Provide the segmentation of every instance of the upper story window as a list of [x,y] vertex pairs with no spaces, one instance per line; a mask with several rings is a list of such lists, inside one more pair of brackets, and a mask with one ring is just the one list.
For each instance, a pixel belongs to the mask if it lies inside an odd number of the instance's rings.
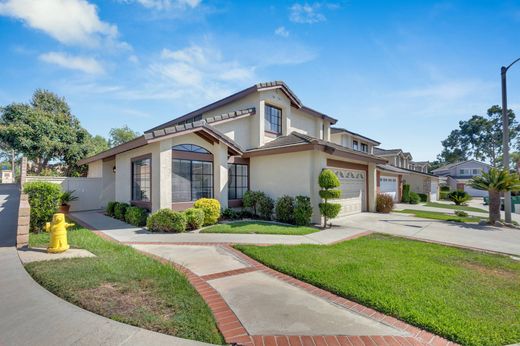
[[132,160],[131,172],[132,190],[132,200],[135,201],[150,202],[151,190],[151,157]]
[[270,132],[277,134],[281,134],[282,130],[281,120],[282,116],[282,110],[279,108],[273,106],[267,105],[265,105],[265,131]]
[[369,153],[368,152],[368,145],[364,143],[361,143],[361,151]]
[[459,172],[459,174],[463,176],[465,173],[465,169],[460,169]]
[[202,153],[206,154],[210,154],[209,151],[199,146],[191,144],[183,144],[179,145],[172,147],[172,150],[178,151],[189,152]]
[[472,171],[473,175],[478,175],[479,171],[478,173],[478,169],[473,169],[473,173]]
[[359,150],[359,145],[358,141],[354,140],[352,146],[353,150]]

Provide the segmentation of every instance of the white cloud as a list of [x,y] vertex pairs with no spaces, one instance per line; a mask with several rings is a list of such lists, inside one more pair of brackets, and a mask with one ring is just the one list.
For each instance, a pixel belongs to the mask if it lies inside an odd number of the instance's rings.
[[317,2],[310,4],[307,3],[303,4],[294,3],[290,8],[289,18],[292,22],[304,24],[312,24],[320,22],[326,21],[326,17],[323,13],[319,12],[323,6],[322,3]]
[[[20,20],[28,26],[34,29],[40,30],[62,43],[69,45],[96,46],[103,40],[114,43],[118,35],[118,31],[115,25],[102,21],[99,17],[97,11],[97,7],[85,0],[8,0],[0,3],[0,15],[8,16]],[[129,45],[122,43],[123,47]]]
[[284,26],[280,26],[275,30],[275,34],[279,36],[285,37],[285,38],[289,36],[289,32]]
[[48,52],[39,56],[39,59],[43,61],[48,63],[57,65],[67,69],[78,70],[88,74],[101,74],[105,72],[101,64],[95,59],[90,57],[73,56],[65,53],[55,52]]
[[130,3],[135,2],[147,8],[155,10],[166,10],[184,8],[188,7],[191,8],[195,8],[200,4],[201,0],[122,0],[123,2]]

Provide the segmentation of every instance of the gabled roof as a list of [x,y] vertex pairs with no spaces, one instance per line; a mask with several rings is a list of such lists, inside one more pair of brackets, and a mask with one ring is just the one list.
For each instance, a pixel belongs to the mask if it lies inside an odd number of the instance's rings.
[[428,161],[412,161],[409,163],[413,164],[420,165],[428,165],[431,163]]
[[191,112],[148,130],[145,133],[151,132],[174,125],[182,121],[211,111],[235,101],[253,93],[264,90],[279,89],[291,100],[291,104],[302,111],[314,116],[329,120],[334,125],[338,120],[308,107],[304,106],[297,96],[294,93],[283,81],[271,81],[273,82],[259,83],[205,106]]
[[380,145],[381,143],[377,141],[362,135],[348,130],[343,128],[332,127],[331,130],[331,134],[342,133],[346,133],[362,138],[375,145]]
[[438,178],[436,175],[429,173],[421,172],[410,169],[400,167],[396,167],[388,164],[384,164],[382,165],[380,164],[376,166],[379,169],[396,173],[407,174],[415,174]]
[[490,167],[492,167],[490,165],[483,162],[478,161],[473,159],[469,159],[471,160],[462,161],[448,164],[433,170],[431,171],[435,173],[436,172],[448,170],[452,168],[468,162],[473,162]]
[[396,155],[404,152],[400,149],[390,149],[374,148],[374,154],[379,155],[377,156],[395,155]]
[[275,150],[285,148],[310,147],[314,146],[323,150],[333,155],[337,153],[341,153],[349,155],[351,157],[361,160],[369,161],[377,163],[386,163],[386,160],[374,155],[348,148],[335,143],[323,140],[304,134],[296,132],[293,132],[285,136],[280,136],[273,140],[258,148],[251,149],[247,150],[244,154],[245,157],[254,155],[257,153],[266,152],[264,153],[274,152]]

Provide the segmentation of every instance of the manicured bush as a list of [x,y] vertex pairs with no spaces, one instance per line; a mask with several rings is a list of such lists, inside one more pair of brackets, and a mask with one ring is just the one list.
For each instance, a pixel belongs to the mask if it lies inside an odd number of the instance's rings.
[[296,196],[294,206],[294,217],[296,225],[301,226],[306,226],[310,224],[313,210],[312,209],[310,198],[306,196]]
[[420,199],[421,202],[427,202],[428,198],[428,195],[423,193],[418,193],[418,195]]
[[235,220],[240,218],[239,212],[231,208],[227,208],[222,211],[222,218],[226,220]]
[[461,210],[457,210],[453,213],[457,216],[462,217],[467,217],[470,215],[466,212]]
[[291,224],[295,222],[294,207],[295,202],[294,198],[290,196],[285,195],[276,200],[275,210],[276,220],[282,222]]
[[420,198],[418,194],[414,192],[410,192],[409,195],[409,203],[412,204],[418,204],[420,202]]
[[274,200],[268,196],[264,194],[262,198],[261,197],[258,203],[258,210],[259,216],[263,219],[267,220],[271,220],[272,218],[274,206]]
[[126,209],[125,217],[125,221],[128,223],[138,227],[142,227],[146,225],[147,217],[148,217],[148,213],[146,209],[134,206],[131,206]]
[[244,193],[243,200],[243,206],[252,210],[253,215],[256,216],[258,215],[257,211],[260,200],[266,196],[264,192],[258,191],[247,191]]
[[211,225],[217,223],[220,217],[221,207],[219,201],[215,199],[209,198],[201,198],[194,203],[194,207],[203,210],[205,215],[204,221],[204,225]]
[[453,191],[448,194],[448,199],[452,201],[457,205],[462,205],[464,204],[471,199],[471,197],[467,192],[458,190],[457,191]]
[[336,189],[341,185],[338,177],[332,171],[328,169],[323,169],[319,176],[318,182],[321,189],[319,192],[321,198],[323,198],[324,202],[319,204],[320,213],[324,218],[324,227],[328,226],[327,225],[327,221],[336,217],[339,213],[341,209],[341,204],[329,203],[328,200],[330,199],[339,198],[341,194],[341,191]]
[[439,194],[439,198],[442,200],[448,200],[449,198],[448,199],[449,192],[443,191],[442,190]]
[[246,209],[243,209],[237,212],[238,219],[250,219],[254,217],[254,216],[250,211]]
[[115,206],[120,202],[112,201],[107,203],[106,211],[106,215],[111,217],[115,216],[114,215]]
[[394,204],[394,202],[392,196],[388,194],[378,194],[376,198],[376,211],[379,213],[389,213],[393,210]]
[[182,213],[173,211],[170,209],[160,209],[148,217],[146,225],[148,229],[153,232],[172,232],[177,233],[184,232],[186,228],[187,222],[186,214]]
[[120,220],[125,221],[125,218],[126,210],[131,206],[127,203],[119,203],[115,205],[114,210],[114,217]]
[[410,185],[408,184],[403,184],[403,189],[402,202],[405,203],[410,203]]
[[201,228],[204,224],[205,218],[205,214],[203,210],[201,209],[194,208],[190,208],[184,211],[187,219],[187,228],[193,230],[195,230]]
[[448,192],[450,191],[450,187],[448,186],[441,186],[440,189],[440,191],[444,192]]
[[24,185],[23,191],[28,195],[29,203],[31,208],[30,215],[30,231],[34,232],[43,230],[46,222],[50,222],[54,213],[57,211],[59,203],[60,203],[61,191],[60,185],[47,182],[29,182]]

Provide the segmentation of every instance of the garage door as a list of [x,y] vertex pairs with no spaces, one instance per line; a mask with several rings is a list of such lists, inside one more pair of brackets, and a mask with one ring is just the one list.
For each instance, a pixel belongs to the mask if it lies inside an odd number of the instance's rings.
[[341,185],[341,198],[336,202],[341,204],[342,206],[340,213],[337,217],[341,217],[367,210],[366,209],[366,171],[334,168],[330,168],[339,178]]
[[432,180],[431,185],[430,201],[437,201],[438,199],[437,193],[438,189],[438,182]]
[[396,201],[398,196],[398,181],[397,177],[389,176],[381,176],[380,179],[380,193],[391,195],[395,202]]
[[464,185],[464,191],[468,193],[470,196],[477,197],[486,197],[488,196],[488,192],[484,190],[478,190],[471,187],[467,185]]

